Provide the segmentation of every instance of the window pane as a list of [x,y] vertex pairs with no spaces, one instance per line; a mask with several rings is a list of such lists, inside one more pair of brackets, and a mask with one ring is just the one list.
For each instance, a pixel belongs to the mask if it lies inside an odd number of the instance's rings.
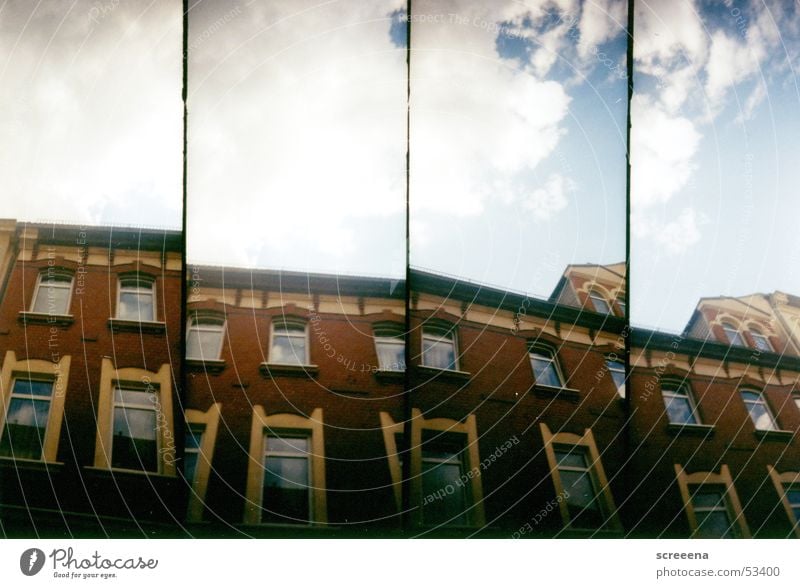
[[140,321],[154,321],[154,316],[153,297],[151,292],[132,292],[122,291],[120,295],[118,314],[118,318],[122,319]]
[[624,388],[625,380],[625,375],[624,366],[621,362],[611,361],[607,361],[607,365],[613,380],[618,389]]
[[[466,485],[461,485],[460,481],[462,473],[461,461],[456,453],[445,451],[439,451],[435,450],[423,450],[423,497],[434,495],[443,497],[432,500],[424,505],[423,517],[425,524],[445,524],[458,525],[466,523]],[[444,463],[430,460],[449,459]]]
[[607,301],[601,296],[597,294],[593,293],[590,296],[595,309],[598,313],[605,314],[610,314],[610,308]]
[[114,403],[133,404],[149,406],[155,406],[156,402],[156,397],[154,391],[130,389],[119,388],[115,388],[114,393]]
[[41,282],[37,291],[37,295],[33,310],[35,312],[53,314],[68,314],[68,306],[71,290],[71,282],[58,281],[54,280],[47,280]]
[[582,528],[596,528],[603,525],[604,519],[599,501],[597,498],[592,480],[588,472],[564,471],[560,469],[561,482],[566,495],[566,501],[573,525]]
[[129,409],[117,407],[114,411],[114,426],[112,450],[112,467],[131,469],[142,469],[148,471],[158,471],[157,456],[156,413],[151,410]]
[[222,331],[208,330],[202,330],[192,327],[189,331],[187,338],[187,348],[186,352],[187,358],[198,359],[219,359],[222,337]]
[[531,358],[532,366],[534,373],[535,380],[537,384],[555,387],[561,387],[561,382],[553,360],[550,356],[546,356],[539,352],[531,352]]
[[401,371],[405,370],[405,343],[401,340],[376,339],[376,347],[379,365],[381,369],[386,370]]
[[754,332],[751,333],[751,334],[755,343],[756,348],[763,351],[772,351],[772,347],[768,340],[764,335]]
[[51,398],[53,383],[49,382],[33,380],[27,380],[15,379],[13,394],[18,395],[27,395]]
[[573,451],[556,450],[555,453],[556,459],[559,466],[582,468],[587,468],[586,458],[583,450],[577,448]]
[[694,536],[700,538],[718,538],[731,537],[730,521],[726,510],[715,510],[713,511],[703,511],[696,513],[698,528]]
[[670,423],[677,424],[697,424],[696,416],[693,413],[691,405],[687,397],[664,396],[664,400],[668,416]]
[[755,403],[753,404],[748,404],[748,409],[752,420],[757,430],[776,430],[776,425],[772,417],[763,403]]
[[791,489],[787,491],[787,499],[791,505],[800,505],[800,489]]
[[274,457],[268,456],[265,461],[262,520],[276,522],[293,522],[286,519],[293,519],[297,522],[304,522],[309,520],[309,464],[307,458],[281,457]]
[[0,441],[0,455],[9,456],[24,459],[42,459],[42,450],[48,417],[50,402],[45,400],[33,400],[17,398],[11,398],[2,437]]
[[298,365],[306,363],[306,342],[305,335],[299,336],[289,336],[281,333],[276,329],[272,346],[270,361],[274,363],[291,364],[296,364]]
[[185,436],[185,445],[183,469],[184,477],[189,483],[193,482],[195,478],[197,465],[199,457],[199,449],[202,438],[202,431],[187,429]]
[[703,508],[716,507],[724,504],[724,494],[720,491],[701,491],[696,493],[692,497],[692,502],[696,508]]
[[752,392],[744,391],[740,393],[742,397],[745,402],[758,402],[761,398],[760,394]]
[[309,439],[305,437],[299,437],[295,438],[289,437],[279,437],[269,436],[267,439],[267,453],[294,453],[304,456],[309,453]]
[[455,370],[456,368],[454,345],[452,341],[444,341],[427,338],[423,338],[423,365],[443,369],[448,369]]

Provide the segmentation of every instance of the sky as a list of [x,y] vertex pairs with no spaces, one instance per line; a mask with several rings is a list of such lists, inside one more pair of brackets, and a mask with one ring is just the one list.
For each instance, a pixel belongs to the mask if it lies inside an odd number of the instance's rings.
[[[625,258],[625,124],[626,108],[624,2],[416,2],[411,16],[410,265],[547,296],[569,262],[613,263]],[[404,276],[406,236],[406,37],[404,0],[311,2],[255,0],[241,5],[206,1],[192,4],[189,15],[189,169],[188,246],[190,259],[209,263],[390,276]]]
[[797,221],[800,216],[800,97],[797,74],[800,52],[800,3],[788,1],[742,1],[636,0],[634,18],[634,97],[632,101],[631,261],[630,278],[632,324],[678,332],[687,324],[699,297],[734,296],[779,290],[800,295],[800,236]]
[[0,217],[29,221],[50,221],[104,224],[118,224],[179,229],[181,225],[182,196],[181,5],[179,0],[144,2],[106,1],[2,0],[0,8]]

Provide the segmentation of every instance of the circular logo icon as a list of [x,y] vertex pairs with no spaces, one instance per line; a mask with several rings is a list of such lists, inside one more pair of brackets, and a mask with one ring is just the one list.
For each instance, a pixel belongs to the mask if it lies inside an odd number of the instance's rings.
[[44,565],[46,558],[44,552],[37,548],[30,548],[23,552],[20,558],[20,568],[23,574],[27,576],[33,576],[40,572]]

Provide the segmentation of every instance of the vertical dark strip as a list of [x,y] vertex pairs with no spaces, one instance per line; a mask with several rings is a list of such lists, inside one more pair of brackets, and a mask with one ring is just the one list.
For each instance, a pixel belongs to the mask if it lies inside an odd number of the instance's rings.
[[[627,115],[626,148],[626,246],[625,261],[626,265],[625,278],[625,303],[626,307],[625,320],[625,338],[624,363],[626,378],[625,408],[626,412],[624,442],[626,446],[625,456],[631,456],[635,450],[633,443],[632,421],[634,410],[632,399],[633,394],[631,374],[631,327],[630,314],[631,288],[630,270],[631,232],[630,228],[631,210],[631,106],[634,88],[634,6],[635,0],[628,0],[627,37]],[[623,483],[626,488],[626,496],[630,496],[633,485],[630,474],[630,465],[628,465],[623,476]]]
[[411,70],[411,0],[407,0],[406,9],[406,58],[407,74],[406,129],[406,217],[405,221],[406,243],[405,256],[406,260],[405,289],[405,330],[406,334],[404,388],[403,402],[404,418],[404,429],[403,442],[397,450],[402,452],[403,463],[401,488],[402,492],[402,524],[404,532],[409,530],[411,521],[410,501],[411,477],[411,417],[412,411],[410,395],[411,383],[410,373],[411,365],[411,309],[410,298],[413,285],[411,280],[410,259],[410,118]]
[[[182,162],[183,170],[182,199],[181,249],[181,311],[180,345],[179,400],[178,409],[173,416],[174,427],[176,432],[175,441],[178,469],[182,468],[185,446],[185,408],[187,384],[185,364],[186,346],[188,280],[187,259],[187,150],[188,112],[187,105],[188,83],[188,23],[189,0],[182,0],[182,94],[183,116],[183,157]],[[184,521],[187,509],[190,490],[184,483],[181,487],[182,493],[182,499],[178,501],[183,511],[176,516],[177,520]]]

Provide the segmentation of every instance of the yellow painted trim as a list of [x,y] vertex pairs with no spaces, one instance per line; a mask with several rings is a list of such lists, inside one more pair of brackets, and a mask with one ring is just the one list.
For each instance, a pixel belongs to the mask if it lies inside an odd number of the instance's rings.
[[327,525],[327,504],[325,470],[325,459],[323,409],[316,408],[309,417],[294,414],[280,413],[267,416],[263,406],[254,405],[250,439],[244,524],[260,524],[263,492],[263,471],[264,437],[266,431],[309,431],[311,439],[311,476],[312,508],[310,525]]
[[800,538],[800,521],[797,520],[789,502],[785,486],[788,485],[800,485],[800,472],[785,472],[781,474],[771,465],[767,465],[767,470],[787,515],[790,522],[793,526],[794,533],[796,537]]
[[64,409],[65,397],[68,389],[69,375],[71,356],[67,355],[61,356],[58,362],[38,359],[30,359],[18,360],[14,351],[10,350],[6,352],[0,377],[0,433],[3,429],[12,391],[13,380],[18,377],[27,377],[40,378],[52,381],[54,385],[43,446],[42,457],[43,462],[56,462]]
[[729,515],[734,523],[738,524],[741,538],[751,538],[750,533],[733,481],[728,465],[721,465],[720,474],[709,472],[697,472],[689,475],[679,463],[674,465],[678,483],[685,510],[693,538],[698,529],[697,519],[689,490],[689,486],[713,485],[724,486],[725,490],[726,505],[729,511]]
[[477,429],[477,421],[474,414],[468,415],[464,422],[445,418],[425,419],[419,409],[413,407],[412,412],[411,440],[410,451],[411,465],[410,504],[418,506],[411,513],[412,523],[418,526],[423,525],[422,508],[423,499],[422,482],[422,436],[423,430],[429,430],[462,434],[466,435],[466,443],[468,463],[465,465],[467,470],[478,472],[471,480],[470,493],[472,504],[467,513],[470,526],[481,527],[485,526],[485,511],[483,497]]
[[200,445],[197,466],[187,506],[187,521],[192,522],[198,522],[202,520],[205,507],[205,501],[212,463],[222,406],[218,401],[210,407],[206,412],[190,409],[185,412],[187,424],[204,425],[202,440]]
[[[157,373],[140,368],[115,368],[110,358],[104,357],[101,364],[101,370],[98,405],[97,428],[94,467],[111,470],[112,429],[113,417],[113,388],[118,383],[128,383],[138,387],[145,387],[149,384],[157,387],[159,391],[159,403],[156,407],[157,415],[157,423],[164,423],[159,427],[158,450],[159,475],[176,476],[175,451],[176,442],[174,436],[171,373],[170,364],[163,364]],[[170,447],[174,448],[172,452],[167,451]],[[172,455],[171,460],[166,456]]]
[[395,423],[389,414],[385,412],[380,412],[380,419],[386,451],[393,491],[397,512],[402,510],[402,470],[397,446],[396,435],[403,432],[404,428],[403,423]]
[[[587,448],[591,462],[592,473],[599,487],[601,496],[607,515],[606,527],[611,530],[622,531],[622,526],[608,480],[605,473],[600,454],[591,429],[586,429],[583,435],[565,432],[552,433],[546,423],[540,423],[540,429],[543,439],[545,451],[555,490],[557,496],[562,496],[564,491],[555,454],[555,445],[583,446]],[[563,523],[566,528],[574,528],[566,500],[560,500],[559,509]]]

